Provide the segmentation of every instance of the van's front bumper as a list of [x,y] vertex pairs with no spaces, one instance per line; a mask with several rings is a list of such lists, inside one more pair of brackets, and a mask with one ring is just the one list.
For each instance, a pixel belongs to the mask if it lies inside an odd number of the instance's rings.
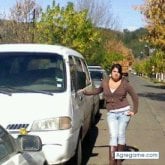
[[60,131],[62,133],[59,133],[59,131],[41,132],[37,133],[36,132],[34,133],[31,132],[30,134],[34,134],[40,137],[42,141],[43,147],[42,145],[42,150],[46,159],[49,165],[50,164],[54,165],[55,164],[60,164],[66,162],[72,157],[74,156],[76,147],[77,145],[77,139],[79,134],[79,130],[73,132],[75,133],[70,133],[70,131],[68,130],[62,130],[64,131]]
[[67,145],[70,146],[71,144],[62,145],[54,144],[47,144],[49,145],[44,145],[42,149],[45,156],[46,160],[48,163],[48,164],[52,164],[52,165],[56,164],[60,164],[68,161],[73,155],[72,156],[73,152],[72,150],[74,149],[70,149],[70,153],[67,147]]

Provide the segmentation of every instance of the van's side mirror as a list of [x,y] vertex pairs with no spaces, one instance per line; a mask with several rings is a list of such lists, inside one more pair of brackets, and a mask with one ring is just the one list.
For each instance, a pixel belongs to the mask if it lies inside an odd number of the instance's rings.
[[42,144],[41,140],[39,136],[27,135],[19,135],[17,139],[19,145],[23,151],[30,151],[28,152],[36,151],[40,151],[42,148]]
[[83,89],[86,85],[86,76],[85,72],[77,71],[76,74],[76,91],[80,89]]

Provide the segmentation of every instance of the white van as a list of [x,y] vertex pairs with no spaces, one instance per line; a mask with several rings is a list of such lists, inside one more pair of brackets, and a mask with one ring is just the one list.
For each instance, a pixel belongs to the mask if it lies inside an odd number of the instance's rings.
[[89,129],[94,118],[94,114],[99,107],[99,95],[97,100],[95,96],[86,96],[82,94],[82,90],[78,90],[84,88],[89,90],[93,88],[85,60],[81,54],[71,49],[61,46],[34,44],[2,44],[0,47],[0,105],[1,109],[0,120],[0,124],[4,126],[14,137],[17,137],[21,128],[25,128],[28,134],[39,136],[41,138],[43,145],[42,149],[47,160],[48,164],[60,164],[66,162],[74,156],[74,164],[81,164],[81,143]]

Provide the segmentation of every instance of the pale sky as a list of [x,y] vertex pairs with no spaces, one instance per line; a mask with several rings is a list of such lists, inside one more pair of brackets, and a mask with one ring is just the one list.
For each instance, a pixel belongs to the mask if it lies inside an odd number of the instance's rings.
[[[112,8],[112,12],[114,16],[118,18],[119,24],[121,28],[121,29],[125,29],[134,30],[141,27],[144,27],[145,23],[143,19],[143,17],[140,13],[140,12],[134,10],[133,7],[133,6],[141,4],[143,4],[144,0],[111,0]],[[0,13],[6,12],[15,4],[16,0],[0,0]],[[51,5],[53,0],[36,0],[39,5],[43,8],[44,8],[48,5]],[[63,6],[69,2],[73,2],[74,4],[74,0],[56,0],[56,3],[58,3]],[[103,1],[105,0],[101,0]]]
[[138,28],[146,26],[145,25],[144,19],[143,15],[140,14],[140,12],[134,10],[133,7],[134,6],[139,5],[144,3],[144,0],[111,0],[113,12],[113,14],[119,17],[120,23],[122,27],[122,29],[124,29],[126,28],[130,30],[134,30]]

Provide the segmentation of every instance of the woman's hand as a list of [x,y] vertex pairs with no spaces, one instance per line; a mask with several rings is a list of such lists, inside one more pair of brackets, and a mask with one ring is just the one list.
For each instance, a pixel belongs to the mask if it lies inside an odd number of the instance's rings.
[[134,116],[136,114],[132,111],[128,111],[127,114],[129,116]]
[[79,89],[78,92],[85,94],[85,89]]
[[79,89],[78,92],[82,92],[83,94],[84,90],[85,89]]

